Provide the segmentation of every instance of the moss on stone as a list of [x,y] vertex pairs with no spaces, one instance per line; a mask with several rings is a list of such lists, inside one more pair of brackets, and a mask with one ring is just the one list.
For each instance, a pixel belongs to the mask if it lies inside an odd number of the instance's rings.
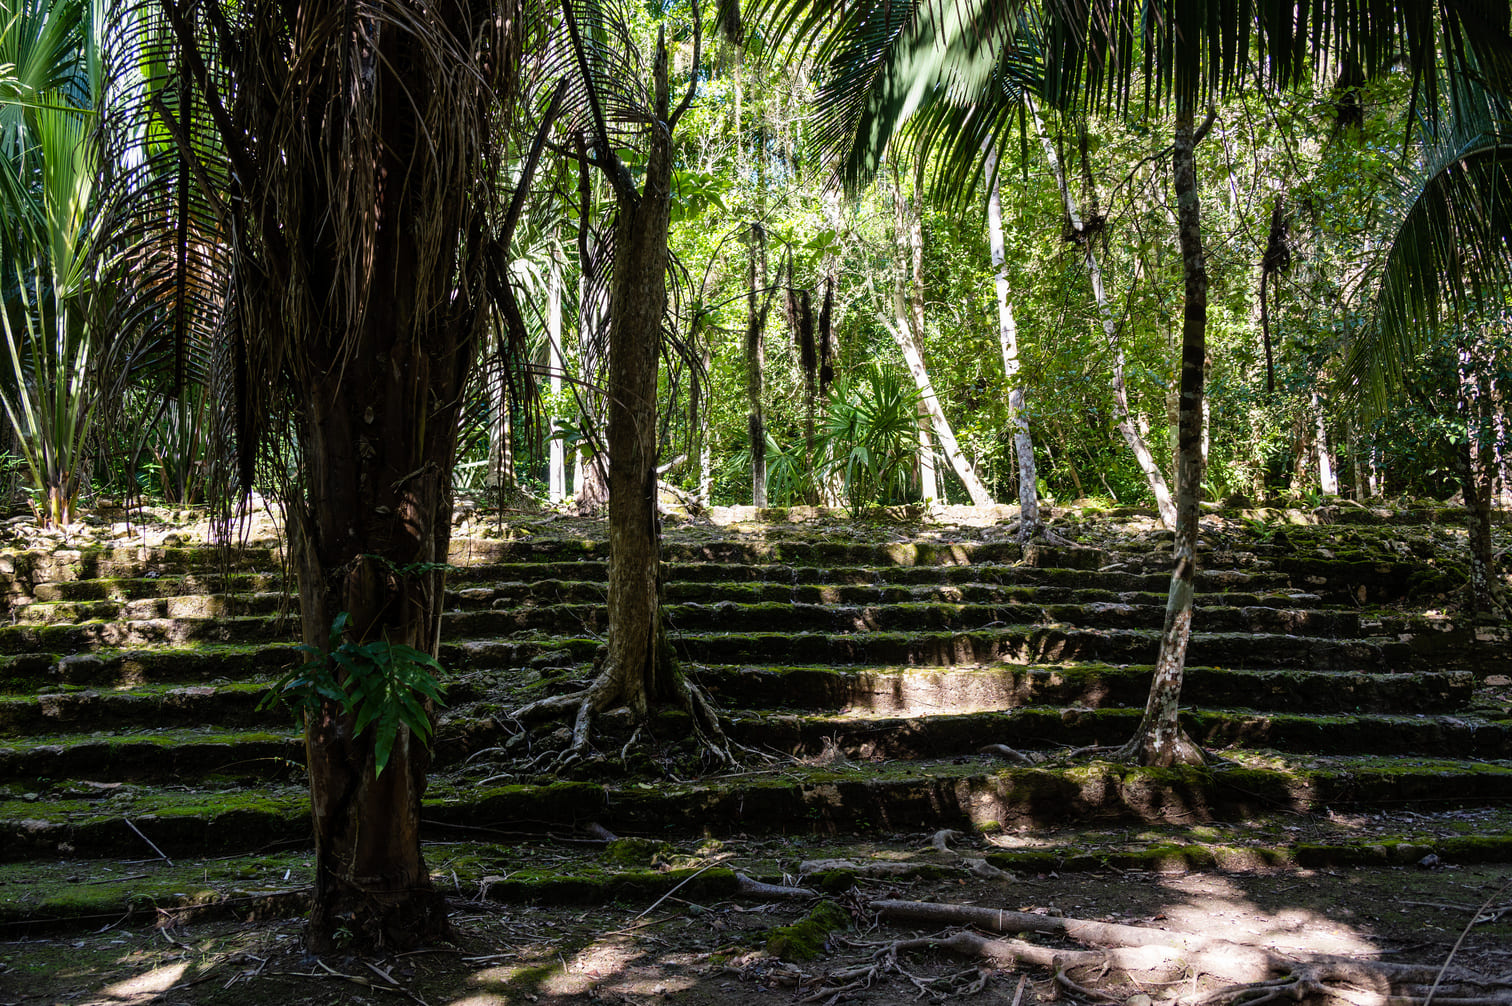
[[769,932],[766,947],[767,954],[789,962],[809,961],[818,958],[827,948],[827,939],[830,933],[849,927],[850,918],[839,906],[829,901],[822,901],[803,919],[789,926],[776,927]]

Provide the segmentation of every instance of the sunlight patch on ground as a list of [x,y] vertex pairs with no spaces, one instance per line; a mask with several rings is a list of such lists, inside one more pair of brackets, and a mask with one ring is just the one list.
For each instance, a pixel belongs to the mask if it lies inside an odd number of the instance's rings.
[[178,982],[189,966],[188,962],[179,962],[174,964],[160,967],[106,986],[102,991],[102,996],[117,1001],[130,1002],[140,997],[155,998]]
[[1279,950],[1304,950],[1315,953],[1370,957],[1379,949],[1351,927],[1325,915],[1298,906],[1280,906],[1270,910],[1255,903],[1231,879],[1207,874],[1195,874],[1164,881],[1162,885],[1186,897],[1186,902],[1166,904],[1163,909],[1167,919],[1163,924],[1178,929],[1239,943],[1247,943]]

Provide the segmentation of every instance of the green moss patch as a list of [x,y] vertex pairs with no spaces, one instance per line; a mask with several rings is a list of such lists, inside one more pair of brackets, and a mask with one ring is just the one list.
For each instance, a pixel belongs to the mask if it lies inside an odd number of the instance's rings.
[[849,928],[850,919],[847,913],[833,902],[823,900],[803,919],[789,926],[776,927],[769,932],[765,949],[768,954],[785,961],[794,962],[814,960],[826,951],[830,933]]

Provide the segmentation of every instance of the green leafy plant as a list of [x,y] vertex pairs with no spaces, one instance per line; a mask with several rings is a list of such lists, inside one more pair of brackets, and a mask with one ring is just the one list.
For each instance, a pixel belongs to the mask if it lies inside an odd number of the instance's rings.
[[910,470],[918,446],[918,393],[894,372],[872,362],[857,377],[838,380],[830,392],[823,421],[815,436],[824,476],[840,480],[848,508],[857,515],[867,503],[898,503],[908,496]]
[[381,774],[388,762],[401,725],[405,726],[428,747],[434,731],[423,702],[443,703],[444,689],[437,679],[442,669],[436,657],[407,645],[378,640],[360,644],[344,640],[350,614],[341,612],[331,626],[329,654],[310,644],[299,647],[307,659],[277,680],[258,708],[280,703],[293,708],[300,716],[316,716],[327,701],[338,705],[343,713],[355,716],[354,731],[358,736],[371,725],[374,729],[375,774]]

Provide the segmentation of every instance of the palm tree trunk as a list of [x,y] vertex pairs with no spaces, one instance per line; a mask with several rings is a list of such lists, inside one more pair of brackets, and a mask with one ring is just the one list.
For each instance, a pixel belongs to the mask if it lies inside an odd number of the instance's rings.
[[895,322],[891,327],[945,456],[976,506],[992,506],[992,497],[961,450],[929,377],[922,354],[924,315],[922,296],[922,226],[919,217],[902,193],[901,186],[894,189],[898,239],[904,257],[895,289]]
[[1185,291],[1180,382],[1176,519],[1173,568],[1161,644],[1147,705],[1137,732],[1119,754],[1144,764],[1164,766],[1202,762],[1202,752],[1184,735],[1179,722],[1180,697],[1187,648],[1192,626],[1199,520],[1199,497],[1203,474],[1202,431],[1206,309],[1208,279],[1204,262],[1195,163],[1195,147],[1203,131],[1194,130],[1192,110],[1177,111],[1173,155],[1173,170]]
[[[1155,498],[1162,523],[1169,528],[1174,528],[1178,517],[1166,481],[1135,422],[1130,408],[1124,372],[1125,361],[1113,314],[1106,295],[1101,269],[1089,235],[1081,242],[1112,365],[1112,387],[1116,427],[1133,454]],[[1044,152],[1059,186],[1073,232],[1083,234],[1084,226],[1069,188],[1064,169],[1032,101],[1026,98],[1027,105],[1033,118]]]
[[1009,298],[1005,245],[995,151],[988,149],[985,172],[992,179],[988,202],[988,224],[990,255],[995,274],[994,281],[999,322],[999,339],[1008,390],[1009,417],[1018,469],[1018,495],[1020,506],[1019,541],[1026,541],[1041,530],[1037,485],[1037,475],[1029,426],[1025,410],[1025,394],[1020,375],[1016,322]]

